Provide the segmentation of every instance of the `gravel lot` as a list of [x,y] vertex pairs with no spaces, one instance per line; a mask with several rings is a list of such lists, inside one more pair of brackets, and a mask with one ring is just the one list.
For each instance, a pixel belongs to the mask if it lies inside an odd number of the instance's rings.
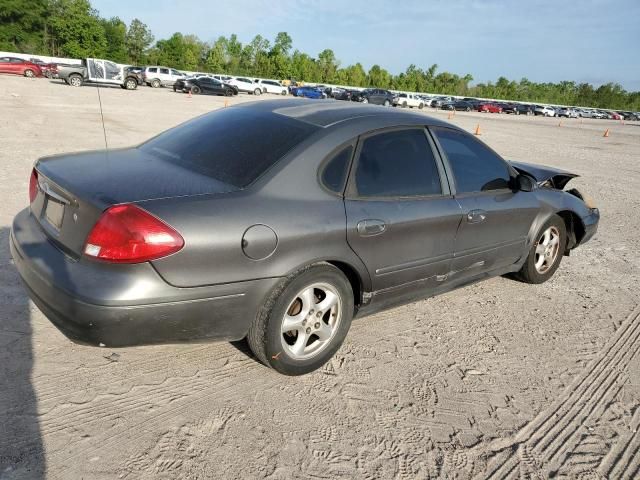
[[[535,287],[500,278],[354,322],[344,347],[323,370],[302,378],[285,378],[253,361],[244,343],[159,346],[110,350],[71,344],[28,300],[9,257],[8,238],[12,217],[27,204],[28,177],[34,159],[47,154],[105,147],[96,87],[71,88],[60,82],[0,76],[0,241],[0,479],[69,479],[340,478],[351,479],[492,478],[638,478],[640,474],[640,259],[640,125],[601,120],[558,119],[458,112],[450,121],[472,132],[480,124],[482,139],[507,158],[562,167],[583,175],[574,183],[592,196],[603,213],[599,232],[592,241],[566,258],[552,281]],[[115,88],[100,88],[109,148],[130,145],[199,114],[225,106],[223,97],[194,97],[143,87],[131,92]],[[244,95],[230,100],[231,104],[255,98]],[[446,111],[427,112],[446,119]]]

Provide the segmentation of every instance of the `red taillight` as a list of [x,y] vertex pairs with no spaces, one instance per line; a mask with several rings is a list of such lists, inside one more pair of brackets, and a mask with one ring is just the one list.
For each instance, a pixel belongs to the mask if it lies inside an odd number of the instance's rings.
[[111,207],[104,212],[89,234],[84,249],[84,254],[90,257],[108,262],[123,263],[137,263],[157,259],[175,253],[183,247],[184,241],[181,235],[171,227],[146,211],[134,205],[125,204]]
[[34,168],[31,173],[29,184],[29,197],[30,203],[33,203],[37,195],[38,189],[38,176],[37,172]]

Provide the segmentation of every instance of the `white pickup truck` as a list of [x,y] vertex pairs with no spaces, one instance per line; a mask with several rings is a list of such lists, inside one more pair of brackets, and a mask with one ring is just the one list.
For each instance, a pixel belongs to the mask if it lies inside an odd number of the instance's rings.
[[138,78],[134,73],[115,63],[107,60],[88,58],[82,60],[82,65],[74,66],[62,66],[58,68],[58,76],[68,84],[75,87],[79,87],[86,83],[110,85],[118,85],[124,89],[133,90],[137,88],[138,84]]
[[401,93],[394,97],[393,102],[394,106],[399,106],[405,108],[407,107],[423,109],[425,105],[424,100],[416,95],[403,93]]

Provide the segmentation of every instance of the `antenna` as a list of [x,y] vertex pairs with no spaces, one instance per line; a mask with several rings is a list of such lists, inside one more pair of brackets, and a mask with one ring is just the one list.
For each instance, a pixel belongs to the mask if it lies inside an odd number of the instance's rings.
[[105,149],[108,150],[108,145],[106,132],[104,118],[102,105],[101,100],[100,89],[99,85],[96,85],[97,89],[97,93],[99,102],[101,119],[105,146]]

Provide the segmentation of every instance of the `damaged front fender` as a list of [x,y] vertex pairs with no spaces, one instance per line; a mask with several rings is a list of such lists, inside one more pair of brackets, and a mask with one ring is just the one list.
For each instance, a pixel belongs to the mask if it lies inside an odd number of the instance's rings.
[[522,162],[510,161],[509,163],[519,172],[530,176],[534,178],[539,187],[547,185],[562,191],[570,180],[579,176],[579,175],[556,168]]

